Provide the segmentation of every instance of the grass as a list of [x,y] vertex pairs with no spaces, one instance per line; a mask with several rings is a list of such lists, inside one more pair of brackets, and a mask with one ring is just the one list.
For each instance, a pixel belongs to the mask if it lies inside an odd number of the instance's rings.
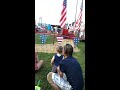
[[[35,44],[42,44],[41,41],[40,36],[41,35],[37,34],[35,36]],[[46,43],[44,44],[52,44],[53,42],[53,38],[52,40],[53,37],[52,36],[48,36],[46,40]],[[55,41],[56,42],[57,42],[56,38]]]
[[[51,67],[50,62],[51,59],[54,54],[52,53],[38,53],[39,58],[40,60],[44,60],[44,64],[42,68],[36,73],[35,74],[35,85],[37,85],[38,80],[41,80],[41,85],[40,83],[41,88],[43,85],[46,89],[47,90],[53,90],[47,81],[47,77],[46,79],[48,73],[51,71]],[[85,82],[85,51],[84,53],[85,47],[85,43],[83,42],[79,42],[78,45],[78,49],[79,47],[80,51],[76,53],[73,53],[73,55],[79,62],[82,68],[83,76]],[[41,44],[39,35],[35,35],[35,44]],[[52,42],[52,37],[50,36],[48,36],[46,42],[46,44],[51,44]],[[85,90],[85,88],[83,89]],[[55,41],[56,43],[56,40]]]

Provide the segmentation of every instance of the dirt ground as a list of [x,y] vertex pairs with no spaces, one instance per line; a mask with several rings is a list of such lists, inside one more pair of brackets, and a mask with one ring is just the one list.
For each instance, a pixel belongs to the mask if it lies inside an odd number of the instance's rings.
[[[39,52],[50,53],[56,53],[56,47],[59,45],[64,46],[66,44],[71,44],[74,48],[74,45],[73,40],[67,40],[65,38],[61,44],[55,43],[54,45],[52,44],[35,44],[35,52]],[[75,47],[74,50],[74,52],[79,52],[81,50],[77,48],[79,47]]]

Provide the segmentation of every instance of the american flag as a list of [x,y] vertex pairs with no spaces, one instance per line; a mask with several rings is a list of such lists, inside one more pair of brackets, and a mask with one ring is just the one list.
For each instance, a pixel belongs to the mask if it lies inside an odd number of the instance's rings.
[[62,43],[63,39],[63,37],[57,37],[57,41],[60,45]]
[[77,21],[76,23],[75,21],[75,29],[79,30],[81,25],[82,16],[83,4],[83,0],[82,0],[81,4],[80,11]]
[[67,11],[67,8],[66,10],[67,6],[67,0],[64,0],[63,3],[63,8],[61,14],[60,25],[62,29],[66,24],[66,17],[67,13],[66,15]]

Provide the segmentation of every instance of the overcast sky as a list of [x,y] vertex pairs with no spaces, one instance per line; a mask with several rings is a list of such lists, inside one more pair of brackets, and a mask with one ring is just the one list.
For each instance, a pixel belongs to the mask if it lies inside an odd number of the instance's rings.
[[[59,21],[61,16],[61,11],[63,7],[62,6],[63,0],[35,0],[35,18],[36,22],[39,22],[39,17],[42,17],[42,21],[43,23],[52,24],[59,25]],[[73,23],[71,22],[75,21],[75,17],[76,7],[77,0],[67,0],[67,23]],[[83,7],[82,19],[85,24],[85,0],[83,0]],[[82,0],[78,0],[77,14],[76,18],[77,18],[80,11],[81,2]]]

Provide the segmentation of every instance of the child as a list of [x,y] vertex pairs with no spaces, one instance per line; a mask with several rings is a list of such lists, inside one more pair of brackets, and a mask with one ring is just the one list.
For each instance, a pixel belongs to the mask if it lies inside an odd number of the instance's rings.
[[57,54],[55,54],[51,60],[52,70],[52,72],[57,73],[57,68],[59,64],[59,63],[63,58],[62,52],[63,48],[62,46],[59,46],[55,49],[57,50]]

